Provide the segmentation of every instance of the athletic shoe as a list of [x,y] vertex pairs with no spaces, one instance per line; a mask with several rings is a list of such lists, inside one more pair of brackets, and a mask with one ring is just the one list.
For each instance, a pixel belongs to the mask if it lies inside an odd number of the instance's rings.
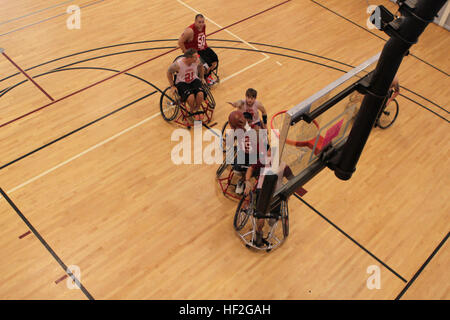
[[211,75],[207,77],[206,81],[209,86],[211,86],[215,84],[215,80],[213,79]]
[[238,181],[237,185],[236,186],[235,192],[237,195],[241,195],[244,191],[244,187],[245,185],[243,181]]

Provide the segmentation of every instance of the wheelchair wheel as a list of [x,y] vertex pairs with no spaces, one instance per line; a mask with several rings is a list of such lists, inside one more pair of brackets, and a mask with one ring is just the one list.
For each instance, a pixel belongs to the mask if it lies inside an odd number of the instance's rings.
[[399,107],[398,103],[395,99],[388,103],[390,104],[385,106],[381,113],[377,121],[377,126],[381,128],[382,129],[386,129],[392,125],[395,121],[398,115],[399,111]]
[[219,167],[216,172],[217,179],[218,178],[221,176],[228,166],[229,165],[231,165],[236,162],[235,161],[237,156],[237,149],[238,148],[234,147],[234,152],[229,154],[229,158],[227,158],[227,155],[225,151],[224,154],[224,158],[223,162]]
[[281,205],[281,215],[283,234],[285,238],[287,238],[289,234],[289,217],[288,206],[286,201],[283,201]]
[[173,94],[170,89],[170,86],[163,91],[163,92],[160,99],[160,108],[161,114],[164,119],[165,120],[169,122],[175,119],[178,114],[179,110],[179,100],[178,96]]
[[228,121],[226,121],[222,128],[221,132],[222,134],[222,150],[225,154],[226,150],[226,137],[225,132],[228,126]]
[[216,177],[219,178],[223,173],[227,167],[228,165],[226,161],[225,162],[226,158],[224,161],[219,167],[216,172]]
[[205,100],[206,100],[210,109],[214,109],[216,104],[213,96],[208,86],[204,84],[202,84],[202,87],[206,94]]
[[240,231],[246,224],[248,220],[251,213],[253,202],[253,196],[251,192],[250,195],[246,197],[247,196],[243,196],[240,201],[236,210],[236,212],[234,218],[234,227],[236,231]]
[[217,84],[220,83],[220,78],[218,74],[219,62],[217,62],[217,64],[216,68],[212,71],[211,75],[213,75],[215,79],[215,81]]
[[[227,139],[226,132],[227,129],[231,129],[231,126],[229,126],[229,122],[227,121],[226,121],[223,126],[222,129],[221,134],[222,132],[222,151],[225,153],[227,149],[226,148]],[[237,139],[235,136],[233,146],[235,149],[237,145]]]

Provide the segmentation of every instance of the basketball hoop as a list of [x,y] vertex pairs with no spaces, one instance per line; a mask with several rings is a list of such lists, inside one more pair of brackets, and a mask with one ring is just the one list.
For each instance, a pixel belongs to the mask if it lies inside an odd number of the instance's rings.
[[[317,121],[313,120],[311,124],[306,125],[303,130],[298,132],[294,132],[296,139],[292,139],[292,132],[290,131],[291,138],[286,137],[286,143],[293,146],[298,147],[307,147],[313,149],[316,144],[316,150],[320,150],[321,144],[322,146],[323,137],[318,135],[320,127]],[[272,128],[279,139],[280,137],[279,129],[283,126],[284,116],[287,111],[288,110],[284,110],[277,113],[272,117],[271,122],[271,130]]]

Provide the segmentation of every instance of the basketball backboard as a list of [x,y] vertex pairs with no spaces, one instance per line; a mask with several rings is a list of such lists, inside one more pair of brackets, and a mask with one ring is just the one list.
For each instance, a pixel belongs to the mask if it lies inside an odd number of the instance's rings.
[[379,53],[345,74],[341,77],[313,95],[287,111],[277,113],[272,119],[271,128],[279,130],[279,155],[280,163],[286,163],[291,169],[295,178],[289,181],[285,181],[275,192],[275,196],[282,194],[292,194],[294,189],[304,184],[326,165],[317,163],[325,149],[342,147],[348,137],[364,96],[360,84],[363,78],[368,76],[375,68],[381,53]]

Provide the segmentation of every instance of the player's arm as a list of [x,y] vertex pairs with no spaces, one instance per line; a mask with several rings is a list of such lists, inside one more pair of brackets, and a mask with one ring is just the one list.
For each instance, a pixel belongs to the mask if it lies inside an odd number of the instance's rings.
[[179,67],[177,63],[175,61],[174,63],[170,65],[167,71],[167,76],[170,86],[173,91],[176,91],[176,88],[174,82],[174,73],[179,71]]
[[205,82],[204,75],[205,74],[204,71],[205,71],[203,65],[199,64],[198,63],[197,71],[198,69],[199,76],[201,81],[204,82]]
[[397,77],[395,77],[391,86],[392,90],[394,91],[392,96],[392,100],[393,99],[399,95],[400,91],[400,87],[399,82]]
[[239,100],[235,102],[227,102],[227,103],[236,108],[238,108],[238,109],[242,107],[243,103],[243,101],[241,100]]
[[265,107],[261,104],[258,105],[258,110],[262,113],[263,123],[263,128],[266,128],[267,126],[267,113]]
[[252,164],[247,170],[245,176],[245,187],[244,194],[247,195],[249,194],[252,188],[252,186],[250,180],[253,174],[254,169]]
[[399,95],[400,89],[399,82],[397,77],[396,75],[389,89],[391,93],[392,90],[392,94],[390,94],[390,96],[386,104],[387,105]]
[[180,37],[178,41],[178,44],[181,49],[183,53],[187,50],[185,46],[185,42],[188,42],[192,40],[194,34],[192,29],[187,27]]

